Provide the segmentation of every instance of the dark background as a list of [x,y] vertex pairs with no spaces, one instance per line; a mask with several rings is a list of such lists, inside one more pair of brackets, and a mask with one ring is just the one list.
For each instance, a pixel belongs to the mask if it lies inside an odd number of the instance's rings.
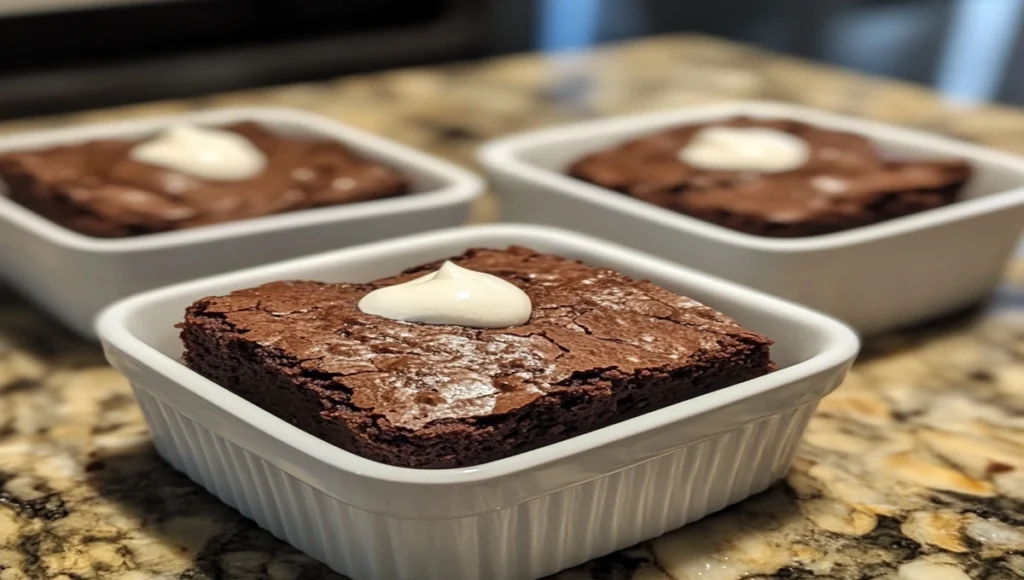
[[718,35],[845,66],[931,85],[953,98],[1024,103],[1024,51],[1021,28],[1024,0],[350,0],[0,0],[0,119],[332,77],[348,73],[530,50],[562,50],[639,36],[680,31],[694,31]]

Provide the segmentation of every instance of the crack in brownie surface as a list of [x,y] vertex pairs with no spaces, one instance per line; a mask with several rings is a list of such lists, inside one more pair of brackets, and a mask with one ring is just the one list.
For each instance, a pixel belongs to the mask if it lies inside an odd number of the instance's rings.
[[[971,174],[971,167],[962,160],[887,160],[868,139],[858,135],[819,128],[795,121],[740,118],[713,123],[682,126],[636,139],[609,149],[593,153],[573,163],[567,172],[575,177],[650,203],[743,232],[774,237],[794,237],[818,235],[863,226],[952,203]],[[705,170],[680,161],[679,154],[700,130],[709,127],[756,127],[776,130],[801,137],[810,147],[810,160],[799,169],[778,173]]]
[[452,260],[461,266],[502,277],[528,293],[535,308],[528,324],[499,330],[410,323],[363,314],[356,303],[371,290],[412,279],[436,269],[441,261],[414,268],[400,275],[367,284],[331,284],[303,281],[278,282],[198,301],[189,308],[182,331],[187,365],[262,407],[339,446],[385,463],[418,467],[452,467],[485,462],[547,444],[769,372],[769,339],[744,329],[712,309],[647,282],[633,280],[616,272],[514,247],[507,250],[472,250]]
[[8,183],[11,199],[57,223],[84,234],[99,237],[121,237],[169,231],[317,207],[342,204],[401,195],[409,192],[409,182],[395,171],[360,156],[342,144],[324,139],[291,138],[280,136],[253,122],[239,122],[222,128],[244,136],[266,156],[267,166],[255,177],[232,181],[210,181],[131,159],[130,152],[140,141],[110,139],[0,155],[0,177]]

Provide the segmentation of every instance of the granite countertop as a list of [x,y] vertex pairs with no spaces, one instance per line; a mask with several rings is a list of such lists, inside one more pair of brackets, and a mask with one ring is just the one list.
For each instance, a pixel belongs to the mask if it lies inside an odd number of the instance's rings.
[[[871,340],[844,386],[824,401],[811,424],[788,478],[764,493],[681,530],[558,575],[559,580],[734,580],[740,578],[954,580],[969,578],[1000,580],[1024,577],[1024,263],[1013,264],[997,297],[987,306],[916,329]],[[126,382],[105,364],[99,348],[74,337],[11,292],[0,287],[0,579],[173,579],[307,580],[340,577],[256,527],[158,459]],[[402,70],[323,82],[10,123],[0,126],[0,132],[229,105],[275,105],[297,107],[334,117],[467,164],[481,140],[523,129],[590,117],[740,98],[763,98],[796,102],[948,134],[1013,151],[1024,152],[1024,113],[1010,108],[952,106],[926,90],[831,69],[704,37],[672,36],[557,57],[529,55],[439,67]],[[474,209],[477,222],[494,218],[493,200],[486,198]]]

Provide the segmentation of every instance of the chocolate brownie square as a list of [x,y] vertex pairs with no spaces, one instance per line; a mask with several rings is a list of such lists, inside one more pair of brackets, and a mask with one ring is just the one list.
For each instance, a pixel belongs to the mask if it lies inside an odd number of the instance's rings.
[[[963,160],[889,160],[866,138],[850,133],[824,129],[796,121],[751,119],[740,117],[714,123],[687,125],[655,133],[585,157],[573,163],[567,172],[577,178],[644,201],[741,232],[770,237],[805,237],[847,230],[951,204],[971,174],[971,167]],[[808,150],[807,161],[794,169],[777,172],[712,169],[686,162],[682,153],[703,130],[718,127],[771,129],[800,139]]]
[[266,157],[266,166],[255,176],[233,181],[214,181],[137,160],[130,155],[140,140],[105,139],[38,150],[0,154],[0,180],[6,182],[10,199],[68,228],[90,236],[112,238],[157,233],[317,207],[336,205],[402,195],[411,190],[407,179],[394,170],[364,158],[336,141],[281,136],[254,122],[241,122],[221,128],[244,137]]
[[748,330],[717,311],[646,281],[635,280],[617,272],[516,246],[504,250],[474,249],[450,260],[459,266],[503,278],[525,292],[533,304],[532,316],[524,325],[493,329],[411,323],[366,314],[357,307],[360,299],[375,289],[405,282],[436,270],[442,262],[421,265],[390,278],[364,284],[282,281],[199,300],[189,307],[181,327],[185,363],[195,371],[271,413],[336,446],[380,463],[417,468],[455,468],[493,461],[576,436],[771,372],[770,339]]

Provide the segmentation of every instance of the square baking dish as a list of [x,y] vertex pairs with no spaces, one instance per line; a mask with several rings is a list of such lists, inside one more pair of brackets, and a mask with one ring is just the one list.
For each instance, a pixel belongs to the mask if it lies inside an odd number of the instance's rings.
[[[440,580],[461,579],[520,580],[540,577],[664,533],[760,491],[785,475],[801,435],[819,400],[838,385],[859,349],[856,336],[846,326],[813,311],[627,248],[567,231],[527,225],[493,225],[452,229],[366,245],[202,279],[142,294],[114,305],[101,316],[97,327],[109,361],[130,379],[160,455],[217,496],[282,539],[356,580]],[[183,319],[185,307],[197,299],[276,280],[369,281],[474,247],[501,247],[523,245],[645,278],[726,312],[746,327],[774,338],[773,356],[779,371],[555,444],[493,462],[461,469],[421,470],[378,464],[326,443],[207,380],[178,362],[183,348],[174,325]]]
[[[920,132],[797,106],[765,102],[738,102],[594,121],[522,134],[492,141],[482,148],[478,157],[499,193],[503,220],[548,224],[590,233],[641,249],[800,303],[841,319],[865,335],[901,327],[967,306],[985,298],[997,286],[1024,225],[1024,159],[971,144]],[[960,157],[972,163],[976,173],[962,192],[962,200],[951,205],[847,231],[811,237],[783,239],[751,235],[693,218],[565,175],[570,163],[585,155],[637,137],[682,124],[713,121],[738,115],[797,120],[822,127],[862,134],[890,154],[909,157]]]
[[471,202],[484,191],[481,178],[448,162],[326,118],[294,110],[267,108],[237,108],[34,132],[0,137],[0,152],[35,149],[102,138],[141,138],[175,122],[217,126],[245,120],[255,121],[283,135],[315,137],[340,141],[367,157],[399,169],[412,179],[413,193],[400,197],[299,211],[144,236],[112,239],[91,237],[65,228],[6,198],[0,180],[0,276],[72,329],[86,336],[93,336],[94,317],[102,308],[117,299],[151,288],[184,280],[369,241],[458,225],[466,220]]

